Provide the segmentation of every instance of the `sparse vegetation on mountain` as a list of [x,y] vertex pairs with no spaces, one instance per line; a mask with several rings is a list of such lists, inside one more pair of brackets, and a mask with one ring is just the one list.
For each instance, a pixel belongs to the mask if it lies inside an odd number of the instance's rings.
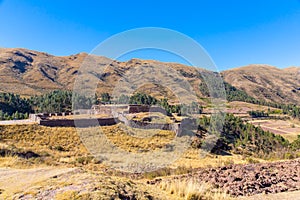
[[242,67],[221,72],[224,79],[224,81],[232,85],[238,89],[245,91],[249,95],[259,100],[263,100],[269,102],[276,102],[284,104],[295,104],[299,106],[300,99],[299,76],[297,75],[299,71],[299,67],[294,67],[282,69],[277,68],[272,66],[264,65],[251,65]]

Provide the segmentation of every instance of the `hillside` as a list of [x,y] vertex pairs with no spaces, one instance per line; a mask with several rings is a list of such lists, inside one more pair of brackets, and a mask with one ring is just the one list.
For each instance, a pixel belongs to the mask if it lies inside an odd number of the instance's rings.
[[[5,48],[0,48],[0,79],[1,85],[0,92],[8,92],[27,96],[31,96],[37,94],[43,94],[55,89],[72,90],[74,81],[77,75],[81,73],[79,69],[87,55],[86,53],[80,53],[75,55],[65,56],[55,56],[45,53],[25,49],[15,48],[11,49]],[[126,88],[132,88],[131,81],[133,80],[140,85],[135,90],[146,92],[158,98],[167,97],[175,102],[174,88],[171,92],[170,87],[162,86],[158,84],[147,83],[144,78],[146,74],[150,74],[159,80],[166,80],[167,77],[179,83],[183,80],[187,80],[198,97],[207,97],[207,91],[203,91],[199,86],[202,81],[201,73],[203,69],[196,70],[196,69],[182,64],[158,62],[159,61],[134,59],[124,62],[114,61],[108,58],[99,56],[92,56],[95,66],[94,71],[90,71],[91,79],[98,81],[97,90],[98,94],[105,92],[113,93],[111,91],[121,92]],[[296,67],[284,69],[279,69],[271,66],[263,65],[251,65],[244,67],[238,68],[222,72],[224,81],[245,92],[252,97],[269,101],[273,101],[281,103],[288,103],[299,104],[300,100],[300,85],[299,68]],[[120,79],[129,80],[128,84],[123,84],[120,91],[117,90]],[[152,71],[154,67],[159,67],[167,70],[161,70],[161,74],[156,74]],[[98,66],[105,66],[105,71],[99,73]]]
[[[0,70],[1,92],[9,92],[24,95],[29,95],[45,93],[54,89],[71,89],[74,81],[74,78],[78,71],[79,66],[87,54],[82,53],[65,57],[59,57],[40,52],[24,49],[8,49],[0,48]],[[99,60],[103,58],[100,56]]]
[[[43,94],[55,89],[61,89],[72,90],[75,77],[80,73],[79,69],[87,55],[86,53],[81,53],[74,55],[61,57],[59,56],[55,56],[40,52],[25,49],[15,48],[11,49],[5,48],[0,48],[0,72],[1,92],[8,92],[27,96],[31,96],[37,94]],[[120,79],[131,69],[135,77],[143,77],[144,75],[153,71],[152,66],[167,66],[178,73],[183,75],[192,83],[192,87],[197,88],[200,82],[200,73],[193,68],[174,63],[162,63],[157,61],[133,59],[127,62],[123,62],[113,61],[107,58],[99,56],[92,56],[94,62],[96,66],[104,66],[106,67],[105,71],[101,74],[96,69],[90,73],[98,82],[98,92],[111,92]],[[146,84],[141,80],[141,88],[137,88],[140,90],[145,90],[157,96],[168,93],[172,97],[171,91],[168,91],[167,87],[163,87],[153,84]],[[154,74],[159,78],[163,79],[167,72],[166,71],[161,74]],[[199,95],[199,89],[195,92]],[[111,64],[107,67],[104,65]]]
[[271,66],[263,65],[250,65],[248,66],[229,70],[222,72],[224,80],[239,89],[243,90],[250,95],[258,99],[263,99],[269,101],[273,101],[283,103],[290,103],[299,105],[300,99],[300,68],[295,67],[283,69],[279,69]]

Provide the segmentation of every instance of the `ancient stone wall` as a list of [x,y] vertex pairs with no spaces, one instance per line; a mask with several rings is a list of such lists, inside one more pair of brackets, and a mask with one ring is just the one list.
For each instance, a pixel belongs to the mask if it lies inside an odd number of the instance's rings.
[[75,127],[75,124],[77,128],[78,127],[84,127],[99,126],[97,125],[104,126],[113,125],[118,123],[119,121],[118,119],[112,118],[101,118],[97,119],[76,119],[76,124],[75,122],[73,119],[62,119],[44,120],[40,120],[39,124],[44,126],[57,127]]
[[172,124],[156,123],[140,122],[142,121],[129,120],[128,122],[128,126],[133,127],[131,128],[147,129],[155,129],[168,130],[172,130]]
[[[183,126],[190,124],[196,123],[188,120],[183,120],[182,123],[152,123],[133,120],[129,120],[126,118],[126,114],[128,111],[130,114],[130,108],[132,109],[131,112],[143,112],[148,111],[155,112],[159,112],[163,113],[164,109],[155,106],[153,107],[137,105],[126,106],[122,105],[123,106],[102,105],[104,106],[99,106],[100,110],[101,110],[102,114],[108,114],[112,116],[111,118],[100,118],[92,120],[90,119],[76,119],[76,125],[73,119],[49,119],[50,116],[61,116],[70,115],[74,113],[63,113],[41,114],[31,114],[30,117],[32,120],[38,122],[40,125],[54,127],[76,127],[82,127],[101,126],[112,125],[116,124],[120,122],[124,123],[125,125],[133,128],[146,129],[157,129],[174,131],[178,137],[181,134]],[[118,109],[124,111],[120,112],[117,112]],[[126,113],[125,109],[125,108],[129,108]]]
[[93,106],[91,110],[92,114],[101,114],[112,115],[112,112],[117,111],[124,110],[128,110],[128,105],[96,105],[98,106]]
[[128,111],[130,112],[128,113],[136,113],[145,112],[149,112],[150,108],[150,106],[146,105],[129,105]]

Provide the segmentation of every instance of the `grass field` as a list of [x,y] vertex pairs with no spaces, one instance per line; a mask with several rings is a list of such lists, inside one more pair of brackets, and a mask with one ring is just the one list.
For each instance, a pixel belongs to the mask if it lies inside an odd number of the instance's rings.
[[[97,199],[109,199],[114,196],[117,199],[127,198],[148,199],[176,199],[180,200],[187,199],[233,199],[220,190],[216,190],[211,186],[194,182],[163,182],[158,186],[146,184],[148,180],[152,180],[154,178],[186,173],[196,168],[207,168],[223,166],[234,164],[241,164],[263,162],[267,161],[254,158],[247,158],[240,155],[232,155],[224,156],[211,154],[203,151],[191,148],[187,149],[178,159],[167,168],[144,174],[136,179],[132,179],[130,174],[126,174],[112,170],[106,165],[94,159],[82,142],[82,139],[75,128],[55,127],[46,127],[33,124],[35,125],[22,125],[0,126],[0,150],[5,150],[6,154],[0,156],[0,198],[8,199],[17,198],[22,196],[34,199],[38,198],[67,199],[87,199],[92,198]],[[143,130],[127,127],[122,124],[101,127],[104,134],[110,142],[117,146],[125,151],[139,153],[141,149],[147,151],[153,151],[161,149],[171,141],[175,136],[174,132],[159,130]],[[27,158],[20,156],[28,152],[33,152],[39,156]],[[90,131],[87,127],[86,131]]]

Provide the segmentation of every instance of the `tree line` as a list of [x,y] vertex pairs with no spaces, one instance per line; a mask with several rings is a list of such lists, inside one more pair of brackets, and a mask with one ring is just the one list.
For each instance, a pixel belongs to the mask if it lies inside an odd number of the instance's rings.
[[[46,112],[50,113],[57,112],[71,112],[73,107],[72,103],[74,103],[78,109],[88,109],[93,105],[101,102],[106,103],[133,104],[156,105],[160,106],[165,109],[167,113],[177,113],[180,115],[192,114],[197,113],[202,113],[203,109],[197,102],[193,102],[189,105],[182,104],[180,105],[170,105],[167,98],[159,100],[147,94],[140,93],[136,93],[130,96],[125,95],[123,94],[116,99],[112,99],[109,93],[102,93],[99,97],[96,95],[92,97],[86,97],[79,94],[75,94],[71,91],[56,90],[42,95],[38,95],[28,98],[24,98],[14,94],[8,93],[0,93],[0,119],[20,119],[27,118],[29,113],[34,112]],[[296,105],[289,105],[273,102],[269,102],[262,100],[258,100],[250,96],[244,92],[225,82],[225,89],[228,101],[241,101],[281,109],[283,114],[287,114],[295,118],[300,118],[300,107]],[[209,96],[208,89],[204,82],[200,84],[200,91]],[[255,116],[260,116],[265,113],[255,113],[249,113]]]
[[74,109],[90,109],[92,105],[96,105],[100,103],[113,104],[117,103],[122,104],[131,104],[150,105],[154,105],[159,106],[166,110],[166,114],[177,113],[180,115],[184,115],[198,113],[202,113],[202,106],[195,102],[193,102],[189,105],[185,104],[179,105],[170,105],[167,98],[159,100],[155,98],[150,95],[142,93],[136,93],[130,96],[122,95],[116,99],[112,99],[109,93],[102,93],[99,97],[96,95],[92,97],[87,97],[83,95],[77,94],[70,91],[55,90],[45,94],[40,95],[36,95],[29,98],[23,98],[18,95],[16,95],[9,93],[0,93],[0,120],[23,119],[28,118],[29,114],[33,112],[38,113],[47,113],[70,112]]
[[73,109],[74,104],[77,109],[90,109],[92,105],[97,104],[98,100],[97,96],[91,97],[85,97],[84,95],[80,95],[72,92],[73,91],[67,91],[57,90],[41,95],[36,95],[29,98],[24,98],[14,94],[10,93],[0,93],[0,120],[25,119],[29,117],[29,113],[35,112],[36,113],[42,112],[44,113],[67,112],[71,112]]
[[82,95],[68,91],[57,90],[41,95],[37,95],[30,98],[29,100],[32,107],[35,112],[51,113],[60,112],[70,112],[74,109],[90,109],[92,105],[97,104],[98,102],[98,98],[96,95],[92,97],[87,97],[84,95]]

